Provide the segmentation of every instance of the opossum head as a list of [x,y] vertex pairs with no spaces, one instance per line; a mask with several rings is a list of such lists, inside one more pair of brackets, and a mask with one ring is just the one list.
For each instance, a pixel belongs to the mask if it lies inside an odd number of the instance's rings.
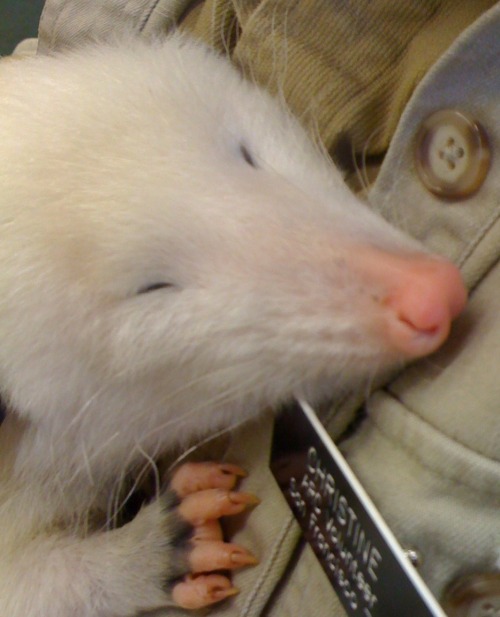
[[386,224],[348,192],[340,176],[291,117],[259,89],[245,82],[224,60],[180,38],[153,45],[134,42],[6,64],[1,68],[0,121],[1,142],[0,241],[0,387],[14,409],[55,432],[73,426],[97,439],[119,433],[121,442],[162,434],[162,440],[203,432],[294,396],[314,396],[371,377],[382,367],[430,353],[446,338],[451,320],[463,306],[465,292],[456,270]]

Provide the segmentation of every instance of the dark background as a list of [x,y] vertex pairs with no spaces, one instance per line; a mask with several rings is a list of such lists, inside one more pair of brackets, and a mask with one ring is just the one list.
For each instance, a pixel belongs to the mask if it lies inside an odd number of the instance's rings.
[[37,36],[38,23],[42,9],[44,4],[44,0],[0,0],[0,55],[7,55],[11,53],[18,42],[25,38]]

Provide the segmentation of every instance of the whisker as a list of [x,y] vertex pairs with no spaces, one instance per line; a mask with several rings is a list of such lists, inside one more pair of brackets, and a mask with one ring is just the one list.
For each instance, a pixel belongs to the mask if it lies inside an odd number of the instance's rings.
[[169,465],[167,473],[171,473],[177,466],[206,444],[224,435],[233,431],[248,422],[248,419],[243,419],[233,423],[217,432],[206,437],[189,448],[176,458],[176,460]]
[[161,486],[159,473],[157,465],[154,460],[154,458],[146,453],[141,446],[137,443],[134,449],[138,452],[146,459],[146,462],[140,470],[134,477],[134,480],[128,492],[122,497],[122,489],[124,482],[125,474],[123,474],[113,491],[115,494],[114,503],[110,511],[109,507],[106,522],[106,529],[112,529],[116,524],[118,516],[122,512],[128,501],[140,485],[143,479],[152,471],[155,479],[155,495],[159,496]]
[[141,444],[137,443],[136,447],[140,454],[147,460],[154,475],[155,485],[155,496],[159,497],[161,490],[161,482],[159,470],[157,465],[154,460],[154,456],[151,456],[146,453],[140,445]]
[[[102,444],[95,450],[93,451],[91,455],[86,457],[85,465],[90,465],[91,462],[98,457],[98,456],[104,450],[116,439],[121,435],[119,430],[114,433]],[[70,484],[74,482],[81,474],[82,468],[77,468],[69,478],[67,482]]]
[[359,165],[357,161],[357,155],[354,149],[354,143],[352,146],[352,159],[354,162],[356,176],[362,189],[361,193],[366,197],[368,195],[370,187],[370,182],[367,170],[367,159],[370,146],[374,139],[380,134],[382,129],[381,127],[376,127],[370,134],[364,143],[361,153],[361,160]]
[[[146,444],[156,435],[160,435],[168,428],[176,427],[181,428],[189,424],[193,417],[198,415],[205,409],[213,409],[217,405],[221,405],[233,399],[240,400],[253,392],[256,385],[262,382],[263,376],[255,375],[249,380],[236,382],[233,386],[215,394],[212,398],[201,401],[199,405],[192,408],[189,412],[169,418],[162,423],[154,426],[148,431],[141,435],[141,444]],[[82,465],[76,468],[68,480],[72,484],[81,474],[85,469],[86,475],[91,477],[95,486],[95,480],[92,475],[92,465],[107,448],[121,436],[121,431],[117,430],[101,444],[90,453],[86,450]],[[236,369],[232,366],[223,367],[189,381],[172,393],[169,393],[168,398],[164,403],[165,407],[173,406],[172,400],[177,396],[194,387],[201,384],[205,381],[210,382],[216,378],[223,382],[224,373],[231,374]],[[139,414],[128,424],[127,431],[132,430],[136,426],[141,427],[147,419],[143,414]],[[129,453],[127,459],[124,463],[124,468],[128,468],[132,463],[139,450],[133,449]],[[239,364],[239,372],[244,373],[249,372],[244,370],[247,365],[251,367],[252,361]],[[145,452],[141,445],[142,455]]]

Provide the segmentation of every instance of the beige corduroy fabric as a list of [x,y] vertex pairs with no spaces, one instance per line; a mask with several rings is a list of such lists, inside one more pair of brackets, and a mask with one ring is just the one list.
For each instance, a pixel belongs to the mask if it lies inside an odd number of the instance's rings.
[[290,108],[308,126],[316,128],[323,143],[332,153],[336,148],[339,137],[358,153],[366,150],[368,155],[383,153],[387,148],[400,116],[416,85],[432,65],[462,31],[488,8],[495,4],[494,0],[436,0],[432,1],[410,0],[359,0],[355,3],[336,0],[207,0],[186,13],[181,26],[220,51],[229,50],[233,60],[249,76],[273,92],[282,92]]

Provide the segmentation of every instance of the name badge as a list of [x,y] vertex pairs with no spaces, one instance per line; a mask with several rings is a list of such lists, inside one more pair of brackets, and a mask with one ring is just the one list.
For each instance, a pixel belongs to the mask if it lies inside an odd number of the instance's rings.
[[274,430],[271,469],[307,540],[311,546],[349,616],[354,617],[447,617],[419,575],[342,455],[326,432],[310,406],[302,402],[286,411],[277,419]]

